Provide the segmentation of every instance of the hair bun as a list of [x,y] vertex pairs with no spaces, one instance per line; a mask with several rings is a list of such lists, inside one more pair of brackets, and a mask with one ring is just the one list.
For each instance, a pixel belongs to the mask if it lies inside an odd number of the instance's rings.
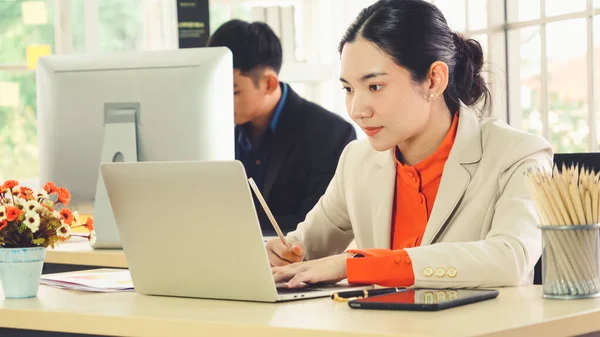
[[453,40],[456,50],[456,64],[454,78],[457,85],[456,89],[458,98],[466,105],[470,106],[476,103],[481,99],[487,97],[488,90],[484,80],[481,75],[481,71],[483,67],[484,60],[482,47],[479,42],[473,39],[465,39],[458,34],[453,33]]

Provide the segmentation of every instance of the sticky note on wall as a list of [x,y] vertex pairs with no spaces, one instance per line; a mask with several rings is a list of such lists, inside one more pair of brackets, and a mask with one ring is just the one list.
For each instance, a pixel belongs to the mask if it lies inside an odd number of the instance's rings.
[[0,82],[0,106],[5,107],[17,107],[19,104],[19,100],[20,90],[19,83],[13,82]]
[[27,67],[32,70],[36,69],[37,63],[39,57],[51,54],[51,49],[50,45],[44,44],[46,45],[31,45],[27,46],[26,51]]
[[48,18],[47,12],[46,1],[25,1],[21,4],[23,23],[27,25],[43,25],[48,23],[47,16]]

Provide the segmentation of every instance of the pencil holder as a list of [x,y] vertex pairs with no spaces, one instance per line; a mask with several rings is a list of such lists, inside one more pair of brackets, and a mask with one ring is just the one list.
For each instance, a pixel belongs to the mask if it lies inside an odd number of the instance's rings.
[[543,297],[555,299],[574,299],[600,297],[599,252],[599,234],[600,224],[594,225],[576,225],[556,226],[550,225],[540,226],[543,238],[542,273]]

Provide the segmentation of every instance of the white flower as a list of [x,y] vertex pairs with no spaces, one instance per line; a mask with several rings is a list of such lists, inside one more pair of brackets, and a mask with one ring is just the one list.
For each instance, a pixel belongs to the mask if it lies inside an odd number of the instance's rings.
[[20,206],[24,207],[27,202],[25,199],[18,197],[14,197],[14,202],[16,206]]
[[76,211],[74,211],[72,212],[73,216],[73,221],[71,226],[74,227],[76,227],[80,225],[80,221],[78,212]]
[[94,245],[96,241],[96,234],[95,230],[91,230],[93,231],[90,231],[89,237],[89,241],[90,245]]
[[29,211],[25,213],[25,218],[24,222],[27,227],[34,233],[38,231],[39,229],[40,223],[40,219],[39,214],[33,211]]
[[35,200],[29,200],[31,201],[27,201],[24,206],[24,210],[27,212],[32,211],[37,211],[40,209],[41,205]]
[[0,204],[0,222],[6,219],[6,210],[5,206],[1,206]]
[[14,194],[18,194],[20,191],[20,187],[21,189],[20,185],[17,185],[12,188],[12,193]]
[[48,194],[45,190],[41,190],[39,191],[35,194],[37,199],[48,199]]
[[57,219],[61,220],[63,219],[62,215],[57,211],[55,209],[52,213],[53,216]]
[[13,197],[9,190],[8,189],[4,197],[4,203],[12,205],[13,203]]
[[63,222],[61,226],[61,227],[58,228],[56,233],[57,235],[58,236],[62,238],[69,238],[71,234],[71,228]]

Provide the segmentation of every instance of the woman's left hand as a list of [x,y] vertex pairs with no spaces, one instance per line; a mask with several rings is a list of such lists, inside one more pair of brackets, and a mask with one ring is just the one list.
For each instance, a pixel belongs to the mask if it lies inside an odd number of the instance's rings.
[[319,283],[323,282],[330,283],[336,283],[346,278],[346,260],[352,256],[349,252],[337,255],[331,256],[316,260],[309,261],[290,264],[285,266],[277,267],[272,267],[272,272],[276,283],[287,282],[287,287],[292,288],[302,287],[306,284]]

